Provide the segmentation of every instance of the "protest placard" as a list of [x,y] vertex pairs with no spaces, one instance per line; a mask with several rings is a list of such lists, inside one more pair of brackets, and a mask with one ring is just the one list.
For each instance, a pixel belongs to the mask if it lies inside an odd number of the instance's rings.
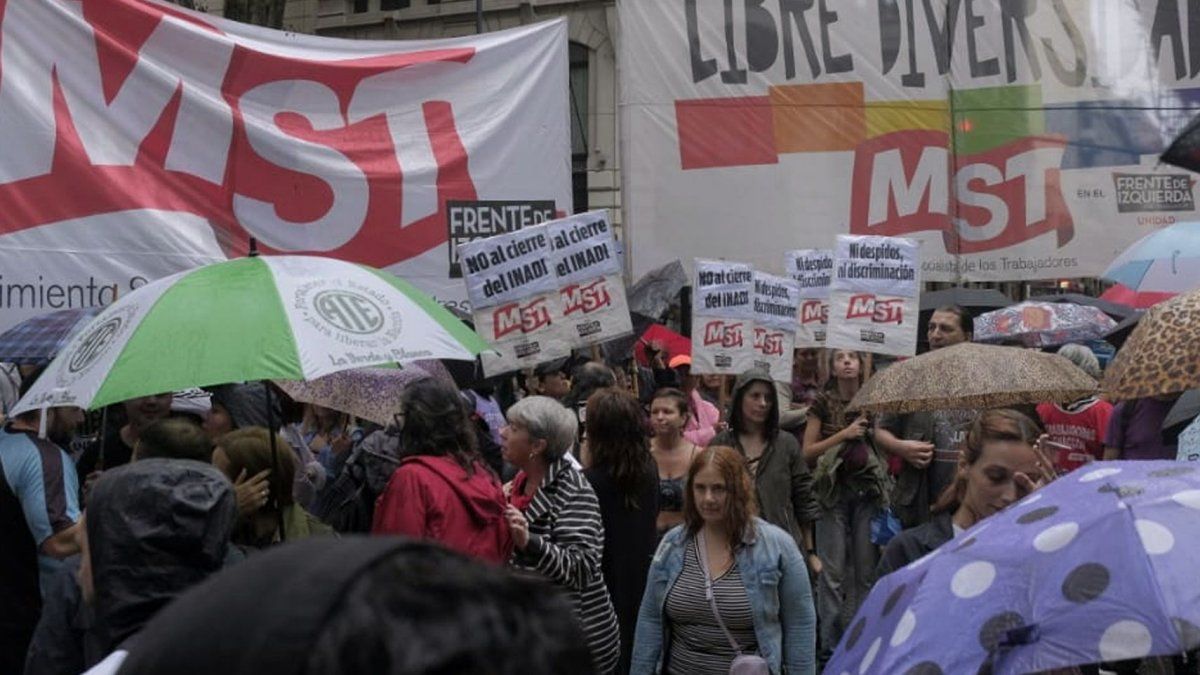
[[834,270],[830,298],[830,316],[826,346],[898,356],[915,355],[919,317],[920,265],[917,242],[903,238],[839,235],[835,251]]
[[495,353],[483,352],[481,359],[485,375],[489,376],[526,368],[568,356],[571,351],[571,343],[560,322],[554,318],[561,316],[559,293],[555,290],[499,305],[476,310],[473,314],[476,330],[494,349]]
[[829,249],[800,249],[789,251],[785,254],[785,267],[787,274],[799,284],[800,301],[797,313],[797,327],[795,335],[795,346],[803,348],[819,348],[824,346],[826,340],[829,309],[829,295],[833,272],[833,251]]
[[550,263],[553,248],[550,239],[550,232],[547,225],[540,225],[484,239],[461,244],[458,249],[469,300],[473,310],[511,303],[517,300],[556,290],[557,282],[554,270]]
[[722,261],[696,260],[693,299],[692,372],[698,374],[738,374],[753,366],[755,353],[753,347],[753,271],[749,265]]
[[553,246],[548,225],[541,225],[480,240],[464,243],[458,249],[468,297],[471,301],[476,332],[489,342],[496,352],[481,355],[485,374],[492,375],[532,366],[569,355],[572,343],[564,329],[558,285],[552,262]]
[[576,215],[546,224],[553,250],[551,261],[560,296],[558,321],[572,346],[579,347],[600,343],[630,333],[632,328],[622,275],[622,264],[618,244],[606,211],[601,210]]
[[753,347],[754,353],[754,367],[769,371],[773,380],[790,382],[792,375],[792,357],[797,326],[797,312],[800,301],[800,284],[796,280],[755,271],[753,277],[754,288],[752,309],[755,319]]

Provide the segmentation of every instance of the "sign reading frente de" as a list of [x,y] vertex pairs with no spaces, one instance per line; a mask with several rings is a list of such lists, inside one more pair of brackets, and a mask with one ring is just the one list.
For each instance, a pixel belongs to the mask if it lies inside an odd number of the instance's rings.
[[896,356],[911,356],[915,354],[919,319],[920,262],[918,245],[911,240],[891,237],[839,235],[835,250],[834,275],[830,297],[830,313],[826,346],[830,348],[850,349]]
[[799,283],[800,302],[797,313],[797,327],[795,337],[795,346],[800,347],[817,348],[823,347],[826,339],[829,308],[828,302],[833,272],[833,249],[799,249],[790,251],[785,254],[785,269],[788,275]]
[[753,311],[755,319],[753,346],[754,354],[754,366],[769,371],[773,380],[790,382],[797,323],[797,311],[801,301],[800,284],[796,280],[754,271]]
[[748,264],[709,260],[696,260],[693,297],[692,372],[698,374],[737,375],[753,366],[754,358],[754,314],[753,309],[754,271]]

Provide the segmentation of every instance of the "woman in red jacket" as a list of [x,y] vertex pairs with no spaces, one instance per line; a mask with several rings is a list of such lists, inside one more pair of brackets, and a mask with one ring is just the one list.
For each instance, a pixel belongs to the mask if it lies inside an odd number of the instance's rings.
[[377,502],[372,530],[376,534],[395,534],[436,541],[451,549],[498,564],[506,562],[512,548],[512,541],[504,515],[506,501],[500,481],[482,459],[477,449],[473,429],[461,399],[453,388],[432,378],[413,383],[405,395],[396,422],[400,429],[400,463]]

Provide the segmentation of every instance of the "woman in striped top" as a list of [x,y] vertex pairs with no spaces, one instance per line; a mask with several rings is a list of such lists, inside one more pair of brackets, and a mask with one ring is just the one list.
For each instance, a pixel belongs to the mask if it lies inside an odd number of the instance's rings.
[[[637,674],[726,674],[738,653],[761,655],[772,673],[815,675],[815,614],[806,564],[791,534],[756,517],[754,487],[741,454],[731,447],[712,446],[698,454],[688,472],[685,496],[685,523],[666,533],[652,563],[636,629],[631,672]],[[710,585],[719,620],[707,591]]]
[[508,425],[501,430],[503,458],[520,469],[509,490],[509,505],[505,513],[515,548],[511,563],[515,568],[539,575],[565,590],[571,597],[576,615],[585,634],[598,674],[613,673],[618,662],[620,641],[617,618],[601,571],[604,531],[597,497],[587,479],[564,457],[575,442],[578,425],[575,415],[556,401],[545,396],[532,396],[521,400],[508,410]]

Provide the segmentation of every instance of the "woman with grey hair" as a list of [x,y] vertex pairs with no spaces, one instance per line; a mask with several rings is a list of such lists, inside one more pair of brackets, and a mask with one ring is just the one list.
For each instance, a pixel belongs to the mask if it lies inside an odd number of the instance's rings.
[[[1048,435],[1046,446],[1053,451],[1055,467],[1058,472],[1065,473],[1092,461],[1103,458],[1105,434],[1113,411],[1113,404],[1093,396],[1089,396],[1067,404],[1045,402],[1038,405],[1037,412]],[[1101,372],[1098,359],[1090,349],[1083,345],[1071,343],[1063,346],[1057,351],[1093,378],[1100,378]]]
[[589,482],[569,461],[567,455],[575,441],[578,423],[573,413],[556,401],[545,396],[532,396],[521,400],[508,410],[508,425],[501,430],[503,458],[520,470],[508,490],[509,505],[505,513],[515,548],[510,563],[513,567],[542,577],[566,591],[571,597],[576,615],[585,634],[598,673],[612,673],[619,658],[619,633],[617,619],[601,570],[604,534],[598,500]]

